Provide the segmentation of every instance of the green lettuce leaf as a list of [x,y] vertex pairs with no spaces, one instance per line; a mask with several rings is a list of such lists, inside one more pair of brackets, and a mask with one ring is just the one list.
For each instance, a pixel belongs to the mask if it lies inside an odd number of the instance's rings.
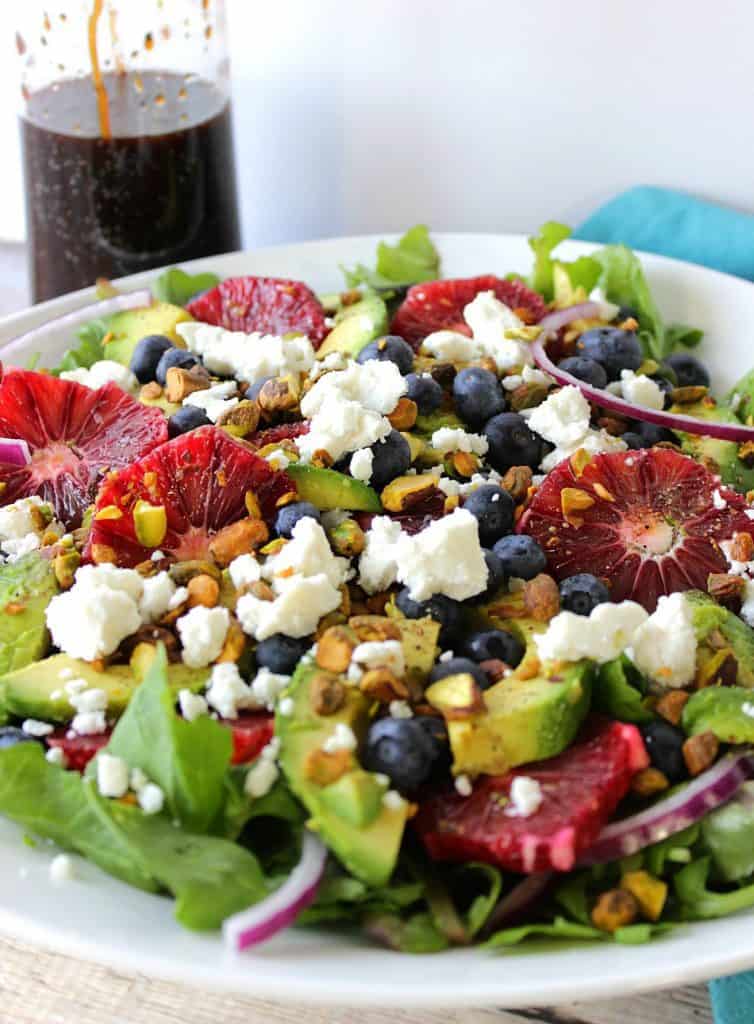
[[4,674],[24,667],[44,657],[49,644],[49,635],[46,627],[45,612],[48,604],[58,591],[58,586],[50,561],[33,551],[17,561],[0,565],[0,609],[12,603],[23,607],[17,614],[0,616],[0,674]]
[[214,287],[221,281],[215,273],[207,272],[191,275],[176,266],[164,271],[156,278],[151,287],[155,299],[180,306],[185,306],[196,294]]
[[268,887],[256,858],[241,846],[223,839],[192,834],[175,827],[167,815],[146,816],[138,807],[99,797],[93,780],[48,763],[39,744],[20,744],[0,751],[0,812],[30,830],[84,856],[109,874],[147,892],[170,892],[176,899],[175,916],[180,923],[191,929],[216,929],[228,915],[241,910],[267,896]]
[[666,341],[668,352],[671,352],[678,348],[692,348],[698,346],[704,337],[704,331],[700,329],[677,323],[673,323],[666,326]]
[[369,915],[399,916],[404,910],[419,903],[424,898],[424,886],[422,882],[398,878],[381,887],[372,887],[348,874],[338,865],[331,861],[327,867],[325,876],[319,888],[314,904],[299,917],[299,923],[308,924],[339,921],[352,923]]
[[556,267],[562,268],[568,276],[572,290],[581,287],[588,295],[597,283],[602,272],[601,264],[591,257],[583,256],[571,262],[555,260],[552,254],[554,249],[572,233],[569,227],[561,223],[551,221],[544,224],[537,235],[529,238],[529,245],[534,254],[534,262],[532,272],[527,282],[532,289],[538,292],[549,302],[555,297],[555,273]]
[[342,268],[349,287],[354,288],[363,285],[377,291],[382,291],[408,287],[413,284],[437,279],[440,274],[440,257],[429,235],[428,227],[417,225],[408,230],[394,246],[382,241],[377,246],[376,267],[371,269],[363,264],[358,264],[352,269]]
[[642,695],[645,690],[645,683],[642,676],[625,655],[620,657],[600,667],[593,690],[593,707],[623,722],[640,723],[652,720],[653,714],[642,704]]
[[83,368],[88,369],[95,363],[105,358],[103,340],[108,330],[107,321],[103,319],[94,319],[78,328],[76,332],[78,344],[66,350],[60,361],[50,372],[57,376],[62,372]]
[[448,948],[450,942],[440,930],[430,913],[421,912],[404,919],[396,915],[383,914],[370,917],[365,923],[366,930],[371,935],[390,948],[403,953],[419,954],[440,952]]
[[232,752],[231,732],[208,716],[201,716],[190,723],[176,713],[174,696],[167,681],[165,648],[160,647],[143,683],[137,688],[124,714],[118,722],[107,747],[107,752],[124,759],[132,767],[140,767],[149,778],[163,789],[169,811],[188,829],[195,832],[206,832],[216,828],[226,800],[225,780]]
[[576,940],[604,940],[609,937],[606,933],[587,925],[569,921],[562,917],[556,917],[552,923],[534,923],[506,929],[497,932],[485,943],[485,947],[491,949],[516,945],[529,938],[546,938]]
[[675,893],[680,906],[682,916],[686,919],[693,920],[721,917],[754,906],[754,883],[724,892],[716,892],[708,888],[708,880],[712,864],[711,857],[705,856],[694,861],[679,871],[674,878]]
[[625,245],[609,245],[595,253],[595,259],[599,261],[603,269],[599,282],[608,300],[620,306],[629,306],[634,310],[640,326],[640,337],[644,345],[646,354],[659,361],[671,352],[675,341],[669,339],[660,313],[653,298],[639,258]]

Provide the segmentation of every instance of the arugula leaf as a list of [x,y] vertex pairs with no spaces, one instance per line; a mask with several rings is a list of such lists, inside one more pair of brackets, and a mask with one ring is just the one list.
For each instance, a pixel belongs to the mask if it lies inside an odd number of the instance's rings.
[[693,348],[699,345],[704,336],[704,331],[700,329],[677,323],[673,323],[666,326],[666,337],[667,351],[671,352],[680,347]]
[[593,707],[623,722],[640,723],[649,721],[654,717],[641,701],[645,686],[643,677],[624,654],[612,661],[605,664],[600,667],[593,690]]
[[537,937],[561,939],[604,940],[609,936],[605,933],[595,928],[578,923],[569,921],[562,917],[556,917],[552,923],[535,923],[502,930],[496,933],[484,944],[485,948],[496,948],[516,945],[528,938]]
[[48,649],[49,639],[45,618],[46,608],[52,598],[59,590],[50,560],[33,551],[16,562],[0,565],[0,607],[5,608],[8,604],[15,603],[22,609],[17,614],[0,616],[0,675],[24,667],[44,657]]
[[675,342],[668,339],[662,318],[653,298],[639,258],[625,245],[608,245],[594,254],[595,259],[602,265],[603,271],[599,282],[609,301],[621,306],[629,306],[635,311],[640,327],[639,335],[646,349],[646,354],[659,361],[669,354]]
[[555,260],[552,256],[553,250],[573,233],[568,226],[554,221],[550,221],[542,225],[538,235],[529,238],[529,245],[534,254],[534,263],[532,272],[527,282],[532,289],[540,293],[549,302],[555,297],[555,280],[558,268],[567,275],[571,290],[582,288],[587,296],[597,283],[602,271],[601,265],[592,257],[582,256],[571,262]]
[[88,322],[77,329],[76,334],[80,344],[66,350],[58,365],[50,371],[53,375],[58,375],[62,372],[83,368],[88,369],[96,362],[105,358],[103,340],[107,333],[108,329],[107,321],[100,318]]
[[363,285],[377,291],[404,288],[413,284],[438,279],[440,272],[440,257],[429,235],[428,228],[423,225],[415,225],[406,232],[394,246],[382,241],[377,246],[376,268],[372,270],[363,264],[357,264],[352,270],[342,267],[348,286],[354,288]]
[[754,883],[746,886],[726,892],[714,892],[708,888],[708,878],[712,864],[710,857],[705,856],[689,864],[678,872],[674,878],[675,893],[680,903],[682,916],[691,920],[714,918],[727,915],[754,906]]
[[439,952],[448,948],[449,942],[436,925],[431,914],[421,911],[405,920],[395,915],[384,914],[372,916],[365,923],[365,928],[369,934],[390,948],[400,952],[416,954]]
[[473,862],[463,866],[462,870],[480,876],[486,886],[486,892],[484,889],[475,896],[466,913],[467,930],[472,937],[482,929],[498,902],[502,887],[502,876],[500,871],[493,866],[481,863]]
[[226,796],[224,783],[232,752],[231,732],[207,716],[202,716],[189,723],[176,713],[173,694],[167,682],[167,658],[161,645],[143,682],[136,690],[124,714],[118,722],[107,747],[107,752],[124,759],[132,768],[137,767],[162,788],[172,816],[180,820],[185,827],[196,832],[209,832],[222,812]]
[[611,935],[615,942],[626,945],[636,945],[648,942],[655,937],[666,933],[676,927],[676,924],[669,922],[657,922],[651,923],[647,922],[620,927]]
[[299,916],[299,923],[314,924],[326,921],[352,922],[367,915],[397,915],[422,900],[424,893],[424,886],[422,882],[399,879],[380,887],[372,887],[348,874],[338,865],[331,861],[328,865],[314,904]]
[[578,923],[586,926],[590,925],[591,921],[587,891],[589,884],[592,879],[592,873],[588,871],[569,875],[557,888],[554,893],[554,898],[566,913]]
[[643,852],[643,857],[646,869],[651,874],[662,879],[671,866],[676,866],[681,863],[690,861],[692,857],[691,848],[697,843],[700,833],[699,824],[695,824],[669,837],[646,848]]
[[38,744],[21,744],[0,751],[0,811],[22,826],[88,858],[106,872],[147,892],[169,891],[176,899],[176,919],[190,929],[211,929],[219,927],[224,918],[264,898],[269,890],[257,861],[250,852],[227,840],[191,834],[175,827],[166,815],[147,816],[137,807],[100,797],[92,780],[47,763]]
[[185,306],[196,294],[214,287],[221,281],[215,273],[207,272],[191,275],[176,266],[164,271],[156,278],[151,287],[155,299],[180,306]]

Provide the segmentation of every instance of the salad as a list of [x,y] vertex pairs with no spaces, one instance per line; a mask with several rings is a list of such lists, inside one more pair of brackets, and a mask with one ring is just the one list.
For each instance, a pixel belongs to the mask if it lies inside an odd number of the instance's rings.
[[557,255],[569,229],[550,222],[532,240],[532,273],[447,280],[426,227],[413,227],[395,245],[380,243],[374,266],[347,267],[343,292],[319,296],[301,281],[165,271],[149,291],[122,293],[101,281],[96,304],[53,321],[12,342],[6,353],[68,349],[56,367],[5,368],[0,384],[0,813],[21,825],[31,848],[43,837],[59,845],[50,884],[75,880],[78,854],[129,885],[174,898],[176,920],[190,929],[220,929],[238,951],[291,926],[358,927],[369,940],[415,954],[475,943],[498,949],[537,937],[639,943],[690,921],[754,907],[754,370],[729,394],[712,396],[708,371],[692,351],[702,333],[663,320],[635,254],[617,245],[568,262]]

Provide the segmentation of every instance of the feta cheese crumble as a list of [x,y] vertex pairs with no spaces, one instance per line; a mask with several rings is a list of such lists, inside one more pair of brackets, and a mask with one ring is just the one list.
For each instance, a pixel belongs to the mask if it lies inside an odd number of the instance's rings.
[[408,586],[411,599],[417,601],[427,600],[436,593],[461,601],[483,592],[487,586],[488,570],[479,538],[477,521],[471,513],[457,508],[453,513],[434,522],[414,536],[403,534],[396,546],[397,579]]
[[167,571],[162,571],[154,576],[143,578],[143,593],[138,607],[142,618],[145,623],[151,623],[157,621],[169,610],[171,601],[177,589]]
[[32,495],[0,508],[0,540],[22,540],[29,534],[38,532],[40,525],[40,513],[46,518],[52,518],[51,506],[45,502],[37,495]]
[[244,784],[244,792],[253,799],[263,797],[268,793],[279,777],[279,770],[276,761],[280,748],[279,739],[273,738],[262,750],[257,759],[247,773]]
[[181,715],[186,720],[190,722],[208,713],[208,703],[202,695],[193,693],[187,689],[181,689],[178,695],[178,701]]
[[544,799],[540,783],[535,779],[525,776],[515,776],[512,782],[509,793],[510,797],[510,803],[505,809],[505,814],[512,817],[530,817],[538,810]]
[[637,629],[632,642],[632,659],[638,668],[662,687],[679,688],[691,682],[695,675],[697,639],[693,624],[691,610],[682,593],[675,593],[659,598],[656,610]]
[[202,606],[196,606],[185,615],[179,618],[176,623],[183,649],[183,662],[190,667],[201,668],[216,660],[222,650],[230,623],[230,613],[226,607],[218,607],[209,608]]
[[607,451],[624,451],[627,447],[625,442],[608,434],[603,430],[595,431],[590,426],[590,405],[576,386],[567,386],[552,394],[540,405],[534,408],[528,419],[529,428],[555,446],[554,450],[543,459],[541,467],[544,472],[548,472],[564,459],[570,457],[581,447],[591,454]]
[[422,347],[425,351],[439,360],[446,362],[468,362],[478,357],[480,353],[479,345],[474,339],[460,333],[449,330],[440,330],[429,335],[422,341]]
[[193,392],[183,399],[183,405],[201,409],[212,423],[217,422],[220,418],[239,404],[239,399],[237,395],[237,386],[235,381],[226,381],[212,385],[208,388]]
[[51,881],[55,884],[60,884],[71,880],[75,878],[74,864],[72,858],[66,854],[58,854],[52,860],[49,867],[49,876]]
[[236,606],[236,615],[245,633],[257,640],[263,640],[277,633],[283,633],[292,637],[303,637],[313,633],[322,617],[337,608],[342,600],[342,595],[323,572],[309,577],[295,575],[275,580],[276,596],[273,601],[262,600],[251,594],[242,595]]
[[337,722],[333,731],[325,740],[322,746],[323,751],[329,754],[333,754],[341,750],[350,751],[354,751],[358,745],[356,736],[350,726],[342,722]]
[[594,608],[588,617],[564,611],[551,619],[546,630],[534,637],[540,658],[544,660],[576,661],[587,658],[603,664],[619,656],[632,642],[637,629],[647,620],[648,615],[644,608],[632,601],[624,601],[618,604],[604,603]]
[[408,719],[413,717],[413,711],[410,705],[407,701],[397,699],[390,702],[388,708],[390,716],[395,719]]
[[323,574],[334,589],[338,588],[345,582],[349,566],[348,560],[334,555],[324,530],[318,521],[311,517],[302,517],[294,526],[291,538],[278,553],[269,557],[263,566],[263,575],[274,583],[290,577],[294,574],[309,577]]
[[464,774],[459,774],[454,781],[454,787],[459,795],[463,797],[469,797],[473,791],[472,783],[468,775]]
[[46,736],[54,731],[54,727],[50,724],[46,722],[33,719],[27,719],[23,721],[21,728],[23,732],[32,737],[39,738]]
[[644,374],[637,374],[627,368],[621,371],[621,381],[620,381],[622,397],[633,404],[660,411],[664,408],[665,396],[656,381]]
[[405,660],[403,646],[399,640],[387,640],[385,641],[365,641],[356,646],[352,653],[352,662],[366,669],[381,667],[390,669],[396,676],[401,677],[405,672]]
[[251,384],[263,378],[308,372],[315,364],[315,354],[310,341],[305,337],[286,338],[254,332],[248,334],[242,331],[230,331],[221,327],[196,322],[180,323],[176,329],[192,353],[200,356],[206,368],[212,373],[224,376],[228,375]]
[[83,385],[91,389],[97,389],[111,382],[115,384],[123,390],[129,393],[133,393],[137,390],[139,385],[136,377],[127,367],[113,360],[98,360],[88,368],[79,368],[67,371],[62,371],[59,375],[61,379],[72,381]]
[[372,476],[374,455],[370,448],[360,448],[352,455],[349,466],[351,476],[368,484]]
[[77,713],[71,721],[69,733],[74,736],[79,735],[97,735],[105,732],[107,725],[104,711],[89,711]]
[[109,564],[82,566],[76,573],[73,588],[52,598],[46,610],[46,621],[54,643],[62,651],[72,657],[90,661],[112,654],[125,638],[138,630],[142,622],[139,605],[143,592],[143,580],[135,570],[117,568]]
[[718,510],[723,510],[728,507],[727,502],[723,496],[719,488],[716,488],[713,492],[712,499],[714,508]]
[[137,793],[138,803],[145,815],[152,815],[160,813],[163,808],[165,799],[163,790],[156,783],[148,782]]
[[109,798],[121,798],[128,792],[130,777],[129,765],[122,758],[105,753],[99,753],[96,758],[97,780],[97,786],[101,796]]
[[385,590],[397,580],[399,544],[404,535],[399,523],[386,516],[379,516],[374,518],[365,538],[365,546],[359,561],[359,584],[367,594],[373,594]]
[[471,453],[482,456],[487,452],[489,446],[486,437],[478,434],[470,433],[460,428],[456,429],[444,427],[433,432],[431,439],[431,445],[439,454],[443,455],[456,451]]
[[257,707],[257,702],[248,684],[243,680],[235,663],[231,662],[224,662],[214,666],[211,673],[208,687],[205,694],[207,703],[217,711],[223,719],[237,719],[240,710]]
[[259,564],[255,557],[251,554],[243,554],[234,559],[230,564],[228,568],[229,574],[234,587],[238,590],[249,586],[261,578],[261,569]]
[[388,811],[395,812],[403,811],[406,806],[406,802],[402,796],[395,790],[387,790],[383,795],[382,800],[382,804]]

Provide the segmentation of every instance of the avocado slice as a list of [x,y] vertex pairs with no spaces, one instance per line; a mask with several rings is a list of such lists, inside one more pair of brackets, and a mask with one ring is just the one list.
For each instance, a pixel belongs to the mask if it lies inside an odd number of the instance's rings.
[[388,329],[388,319],[386,303],[375,293],[369,292],[360,301],[348,306],[341,307],[335,318],[335,325],[317,352],[318,359],[334,352],[340,352],[355,358],[369,342],[385,334]]
[[481,612],[481,618],[493,627],[509,630],[527,645],[525,656],[514,672],[484,692],[484,710],[460,719],[453,718],[452,710],[444,709],[454,761],[454,774],[501,774],[518,765],[555,756],[564,750],[574,739],[589,709],[595,666],[586,660],[563,667],[551,663],[540,664],[533,637],[546,626],[530,618],[502,619],[489,613],[491,607]]
[[46,627],[45,612],[50,601],[58,592],[58,586],[51,561],[37,552],[32,552],[17,561],[0,566],[0,609],[4,612],[0,617],[0,673],[13,672],[45,656],[49,644],[49,635]]
[[700,591],[687,591],[684,595],[685,601],[691,605],[693,626],[697,637],[697,669],[704,674],[706,668],[711,671],[713,658],[720,663],[726,652],[732,654],[736,662],[736,684],[747,689],[754,689],[754,631],[735,614],[717,603],[712,597]]
[[[129,665],[110,665],[100,672],[89,663],[61,653],[33,663],[0,677],[0,705],[8,713],[22,718],[29,717],[47,721],[64,722],[71,720],[75,713],[63,689],[67,681],[74,678],[84,680],[89,688],[102,688],[108,696],[108,713],[118,715],[124,710],[141,679]],[[195,691],[200,690],[206,683],[209,673],[208,669],[193,669],[181,663],[168,665],[168,681],[175,692],[185,688]],[[60,695],[53,698],[55,692],[60,690]]]
[[382,508],[378,493],[362,481],[353,478],[337,471],[298,463],[290,463],[286,471],[295,482],[300,500],[309,501],[318,508],[324,510],[340,509],[356,511],[379,512]]
[[745,424],[750,425],[754,416],[754,368],[745,374],[734,386],[724,398],[725,405],[729,407],[739,421]]
[[[717,467],[723,482],[740,491],[747,491],[754,488],[754,467],[748,467],[738,456],[739,445],[735,442],[676,431],[681,440],[681,446],[684,453],[698,460],[712,460]],[[692,405],[671,407],[671,412],[695,417],[703,420],[736,424],[740,421],[728,407],[702,401]]]
[[703,817],[699,823],[702,839],[712,857],[717,874],[722,881],[731,882],[749,878],[754,870],[754,783],[748,782],[742,785],[735,796],[727,803]]
[[754,700],[751,690],[736,686],[710,686],[698,691],[691,696],[684,708],[682,718],[683,729],[690,736],[710,731],[723,743],[735,744],[754,743],[754,713]]
[[[304,659],[299,665],[285,695],[293,700],[292,714],[276,713],[275,732],[281,743],[280,763],[293,792],[303,802],[311,817],[310,825],[351,873],[368,884],[378,886],[387,882],[395,866],[409,808],[407,803],[395,809],[386,806],[381,800],[386,788],[375,775],[364,771],[352,754],[352,766],[330,784],[322,787],[308,777],[309,758],[319,751],[338,723],[349,726],[359,738],[363,738],[369,726],[371,703],[357,687],[347,686],[344,706],[334,715],[320,716],[311,708],[311,683],[320,671],[310,659]],[[380,801],[376,801],[376,789],[380,789]]]
[[418,415],[413,429],[413,433],[418,434],[421,438],[429,440],[434,432],[442,428],[465,429],[465,425],[453,410],[445,411],[439,409],[434,412],[424,415]]
[[193,317],[182,307],[163,302],[155,302],[151,306],[117,313],[108,321],[108,331],[109,339],[105,345],[105,357],[128,366],[137,342],[147,335],[158,334],[167,336],[176,347],[185,348],[185,343],[174,330],[179,323],[193,321]]

